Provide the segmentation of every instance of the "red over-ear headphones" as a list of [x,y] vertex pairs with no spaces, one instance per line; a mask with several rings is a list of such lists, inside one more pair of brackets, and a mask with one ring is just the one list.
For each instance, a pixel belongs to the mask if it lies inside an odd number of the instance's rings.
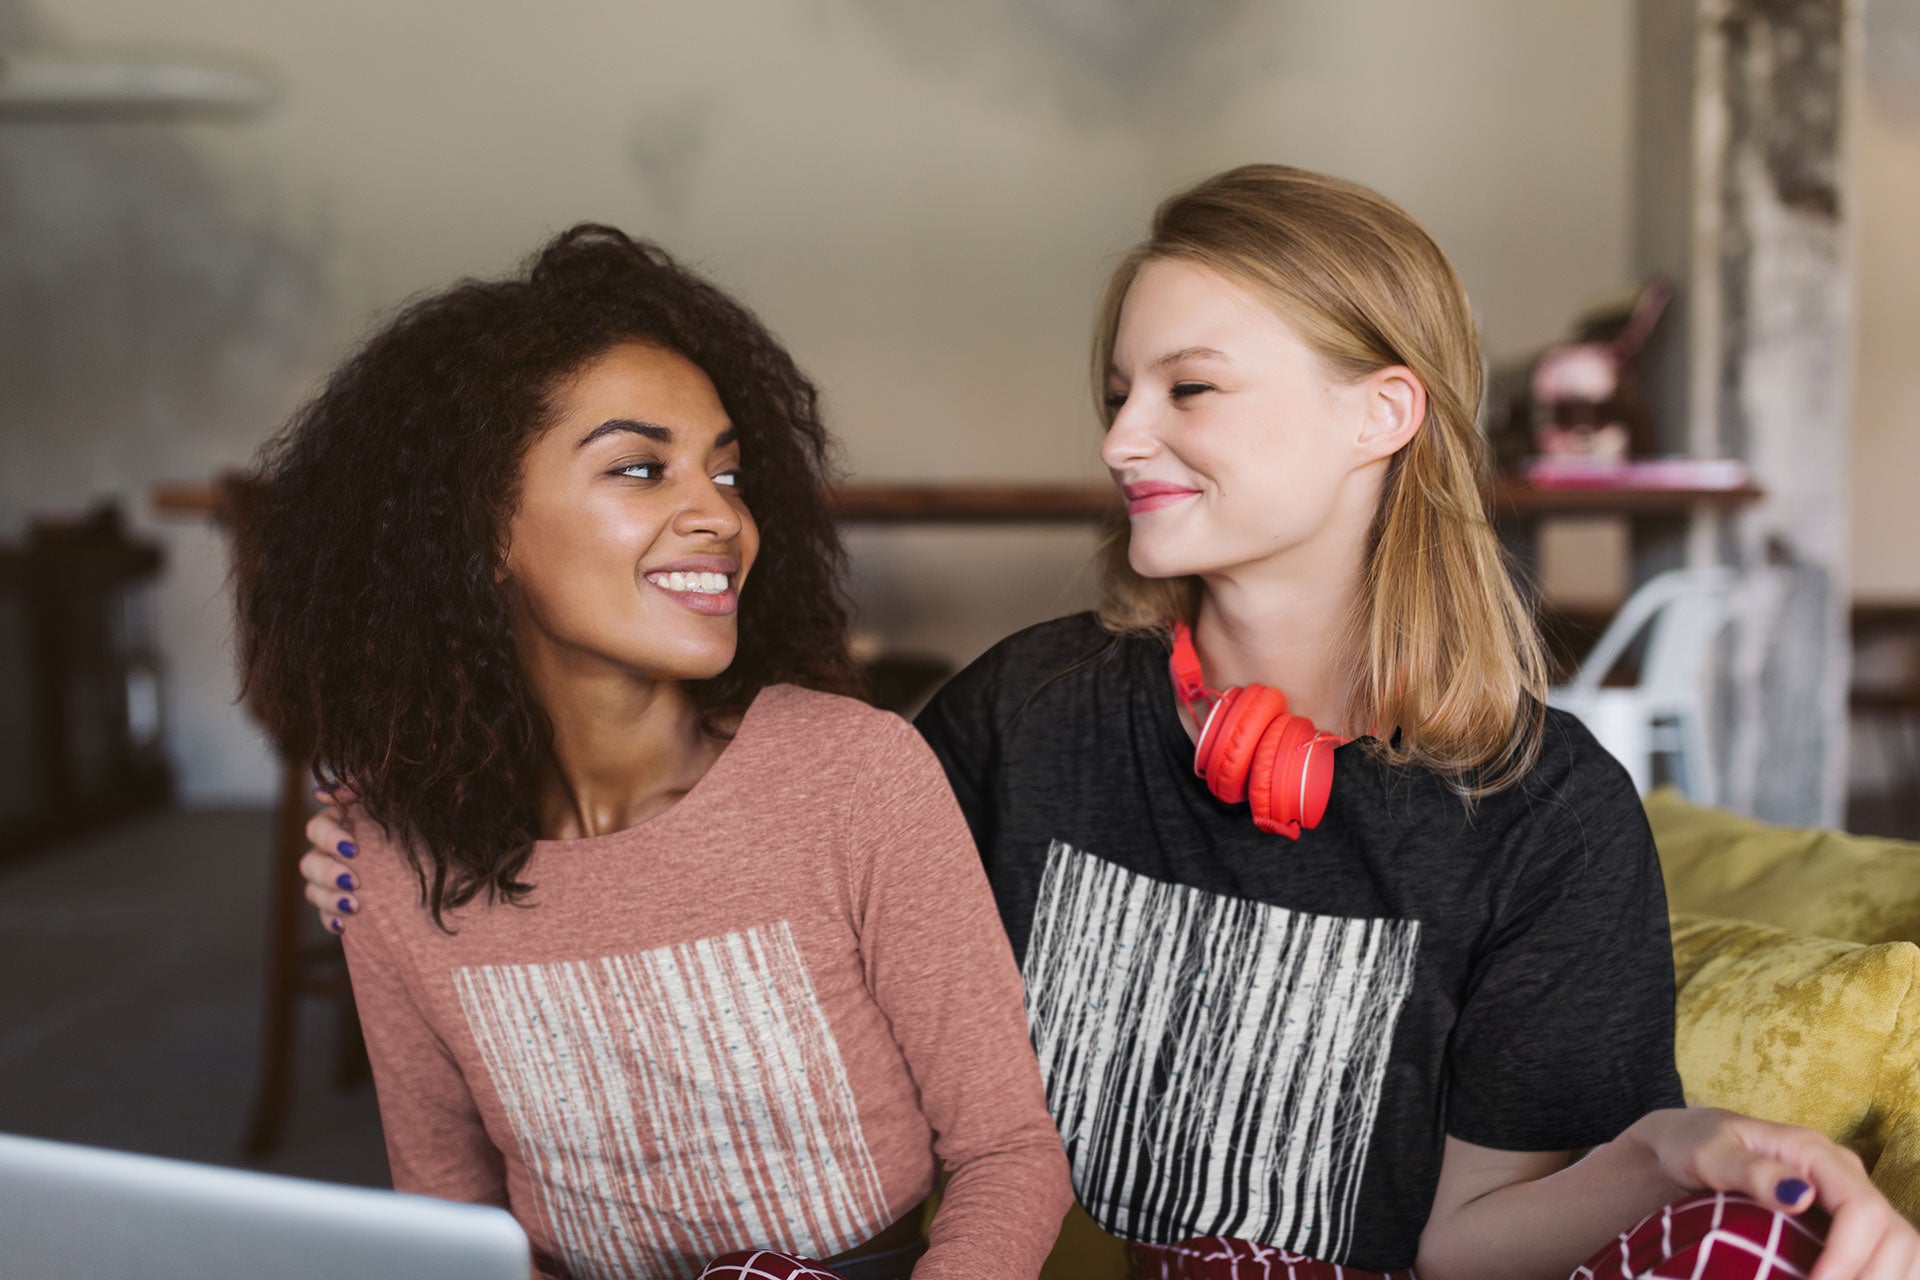
[[[1202,726],[1195,753],[1195,771],[1215,796],[1229,803],[1250,802],[1254,824],[1264,832],[1298,839],[1302,827],[1316,827],[1325,813],[1333,776],[1333,750],[1346,740],[1334,734],[1317,730],[1307,718],[1289,713],[1283,692],[1258,683],[1217,692],[1206,687],[1189,627],[1178,620],[1172,624],[1173,647],[1170,668],[1177,691]],[[1214,701],[1204,718],[1197,705],[1205,697]]]

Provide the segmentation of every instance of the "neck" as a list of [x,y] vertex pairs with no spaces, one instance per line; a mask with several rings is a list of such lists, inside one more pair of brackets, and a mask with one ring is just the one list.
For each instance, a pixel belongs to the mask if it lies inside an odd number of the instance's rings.
[[587,670],[549,655],[523,662],[523,669],[552,727],[551,749],[543,773],[539,832],[544,839],[571,839],[606,834],[636,825],[668,809],[700,780],[725,744],[702,729],[700,712],[685,683],[606,668]]
[[1289,712],[1309,718],[1317,728],[1354,738],[1370,729],[1349,724],[1351,619],[1364,574],[1367,536],[1378,500],[1378,486],[1363,486],[1340,504],[1317,537],[1278,556],[1205,576],[1192,635],[1209,687],[1218,689],[1254,683],[1275,687],[1287,696]]

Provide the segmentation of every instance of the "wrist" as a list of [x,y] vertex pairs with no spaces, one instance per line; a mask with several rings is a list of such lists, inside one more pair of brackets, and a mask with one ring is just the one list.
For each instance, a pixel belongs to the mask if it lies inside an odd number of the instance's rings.
[[1664,1201],[1676,1200],[1698,1189],[1699,1182],[1687,1180],[1683,1171],[1670,1168],[1664,1154],[1672,1150],[1671,1136],[1689,1114],[1687,1108],[1669,1108],[1649,1112],[1627,1128],[1615,1142],[1625,1146],[1628,1158],[1641,1175],[1662,1189]]

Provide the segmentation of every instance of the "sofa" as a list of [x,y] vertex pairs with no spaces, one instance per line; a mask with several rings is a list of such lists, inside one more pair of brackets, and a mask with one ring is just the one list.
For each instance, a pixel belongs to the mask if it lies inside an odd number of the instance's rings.
[[1688,1100],[1818,1129],[1859,1154],[1888,1200],[1908,1218],[1920,1222],[1920,937],[1920,845],[1828,831],[1784,829],[1693,805],[1665,788],[1647,800],[1672,915],[1677,988],[1676,1054]]
[[[1823,831],[1780,828],[1692,804],[1667,787],[1645,801],[1668,892],[1676,974],[1676,1055],[1688,1101],[1817,1129],[1861,1155],[1877,1185],[1900,1212],[1920,1223],[1920,844]],[[1075,1207],[1069,1216],[1042,1280],[1105,1280],[1126,1275],[1124,1249]]]

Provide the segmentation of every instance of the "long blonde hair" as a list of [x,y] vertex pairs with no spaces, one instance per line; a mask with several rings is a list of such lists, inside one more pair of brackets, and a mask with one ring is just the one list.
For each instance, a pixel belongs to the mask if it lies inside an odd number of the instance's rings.
[[[1166,200],[1155,212],[1151,237],[1128,254],[1114,271],[1096,321],[1093,356],[1094,398],[1107,424],[1106,385],[1123,300],[1139,268],[1153,260],[1174,259],[1204,266],[1266,298],[1338,378],[1354,382],[1391,365],[1409,368],[1427,389],[1427,418],[1389,464],[1348,631],[1345,707],[1350,724],[1377,726],[1377,752],[1388,761],[1434,770],[1467,798],[1497,791],[1520,780],[1538,757],[1547,666],[1535,623],[1511,577],[1487,512],[1489,453],[1475,421],[1484,381],[1476,332],[1465,289],[1439,246],[1408,214],[1378,194],[1354,183],[1281,165],[1248,165],[1216,176]],[[1198,578],[1145,579],[1130,568],[1124,516],[1110,525],[1103,551],[1101,621],[1116,634],[1162,633],[1170,619],[1193,622],[1201,590]]]

